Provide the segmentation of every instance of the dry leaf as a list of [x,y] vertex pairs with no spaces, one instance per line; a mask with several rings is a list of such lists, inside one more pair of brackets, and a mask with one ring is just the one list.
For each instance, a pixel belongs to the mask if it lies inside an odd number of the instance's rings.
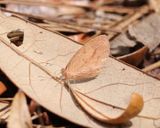
[[10,113],[10,103],[5,101],[0,101],[0,121],[4,121],[2,120],[6,121]]
[[32,115],[34,112],[35,112],[39,105],[33,100],[32,100],[29,105],[29,110]]
[[0,95],[4,93],[7,89],[5,85],[0,81]]
[[27,104],[25,96],[23,92],[19,92],[15,95],[11,108],[11,110],[8,121],[8,128],[32,128],[32,124],[30,115]]
[[97,76],[100,72],[102,69],[104,65],[104,63],[106,59],[109,55],[110,53],[110,49],[109,42],[106,36],[105,35],[101,35],[88,41],[71,59],[64,70],[63,69],[62,74],[66,80],[83,80],[93,78]]
[[[81,46],[72,41],[66,38],[59,34],[48,31],[17,18],[13,17],[6,17],[2,15],[0,17],[1,24],[0,29],[1,34],[0,37],[0,67],[5,74],[20,88],[29,96],[37,102],[52,112],[66,119],[78,124],[82,125],[86,127],[94,127],[98,128],[107,127],[115,127],[105,124],[105,126],[86,115],[83,110],[79,109],[73,98],[63,84],[56,80],[61,74],[61,69],[64,68],[75,53]],[[150,128],[154,128],[156,126],[152,123],[158,120],[154,120],[159,118],[159,109],[154,109],[160,107],[159,100],[160,95],[159,90],[159,86],[160,82],[156,79],[149,76],[112,58],[108,57],[105,62],[105,65],[102,71],[96,78],[89,81],[78,83],[71,83],[70,88],[75,91],[78,91],[91,98],[103,103],[108,104],[108,108],[106,105],[104,112],[110,117],[116,117],[124,112],[125,109],[127,108],[130,97],[133,93],[138,93],[143,96],[144,100],[144,107],[141,113],[137,117],[132,120],[132,126],[137,128],[142,128],[150,126]],[[18,47],[11,43],[7,37],[7,33],[19,29],[24,30],[24,37],[23,44]],[[8,61],[9,57],[12,61]],[[7,54],[2,54],[5,52]]]
[[122,56],[118,57],[117,58],[126,62],[133,65],[138,66],[142,61],[144,57],[148,51],[148,47],[145,46],[141,48],[132,53]]
[[[90,115],[96,119],[104,123],[117,124],[121,124],[126,122],[130,119],[134,117],[142,110],[143,106],[143,99],[140,95],[135,93],[133,94],[132,94],[130,102],[128,106],[124,112],[120,115],[117,117],[108,117],[108,114],[104,112],[105,108],[109,109],[108,108],[109,105],[95,100],[90,98],[83,94],[77,91],[76,90],[73,94],[78,102],[85,111]],[[113,107],[112,105],[111,107]]]
[[[157,36],[159,32],[158,28],[160,19],[160,16],[157,14],[151,14],[151,15],[145,18],[140,22],[129,27],[129,28],[126,32],[121,34],[111,41],[112,54],[117,56],[120,55],[124,55],[117,58],[120,59],[128,63],[136,66],[140,64],[142,61],[146,53],[148,52],[148,47],[150,51],[153,51],[159,44],[159,36]],[[141,47],[140,46],[142,47],[131,53],[130,54],[131,49],[135,49],[137,47]],[[139,43],[140,45],[138,45],[138,41]],[[143,44],[144,46],[141,46]],[[137,43],[137,46],[136,45]]]
[[159,37],[160,31],[159,29],[160,25],[160,17],[159,15],[155,13],[156,14],[152,14],[145,18],[144,18],[142,22],[138,23],[135,25],[130,26],[128,30],[129,33],[131,37],[135,39],[137,41],[142,43],[149,48],[150,51],[153,51],[160,43],[159,44],[160,36]]
[[87,32],[89,33],[82,33],[69,36],[69,38],[75,41],[81,43],[79,44],[84,44],[87,43],[83,41],[85,40],[89,40],[88,39],[92,37],[90,36],[92,36],[96,33],[92,32]]

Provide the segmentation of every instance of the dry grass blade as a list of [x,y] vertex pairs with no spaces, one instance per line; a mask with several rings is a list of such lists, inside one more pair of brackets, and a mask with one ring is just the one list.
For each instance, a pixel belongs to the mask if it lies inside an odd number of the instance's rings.
[[28,110],[28,106],[27,105],[25,96],[23,92],[18,92],[14,98],[11,108],[11,112],[8,120],[8,128],[32,128],[32,124],[30,114]]
[[[143,104],[144,104],[142,96],[136,93],[133,93],[131,96],[130,102],[128,106],[122,113],[123,114],[114,117],[110,117],[106,114],[105,109],[105,108],[109,106],[109,105],[98,101],[90,98],[91,97],[88,97],[82,93],[78,92],[79,91],[74,91],[73,94],[74,95],[76,100],[85,111],[91,116],[97,120],[103,122],[103,123],[118,124],[124,123],[128,121],[132,118],[136,116],[137,116],[138,113],[141,112],[142,108],[143,108]],[[110,105],[111,108],[115,107],[111,105]]]
[[90,40],[79,50],[78,51],[71,59],[69,63],[68,63],[66,67],[62,72],[62,74],[66,80],[81,80],[93,78],[97,76],[101,70],[105,61],[105,59],[109,56],[110,52],[110,47],[109,42],[106,36],[105,35],[101,35],[97,37]]

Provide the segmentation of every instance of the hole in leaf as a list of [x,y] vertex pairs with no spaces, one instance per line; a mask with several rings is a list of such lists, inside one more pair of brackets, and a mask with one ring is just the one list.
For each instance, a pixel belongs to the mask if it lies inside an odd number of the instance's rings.
[[14,44],[19,47],[19,46],[23,44],[24,32],[20,30],[14,30],[10,32],[7,34],[7,36],[10,40],[10,42]]

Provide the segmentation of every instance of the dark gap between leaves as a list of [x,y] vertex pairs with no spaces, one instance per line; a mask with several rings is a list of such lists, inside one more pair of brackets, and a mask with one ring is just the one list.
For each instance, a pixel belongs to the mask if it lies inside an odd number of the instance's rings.
[[2,98],[7,98],[11,97],[12,98],[16,93],[18,89],[17,88],[8,78],[1,70],[0,73],[0,81],[2,81],[5,85],[7,89],[8,90],[1,95],[0,96]]

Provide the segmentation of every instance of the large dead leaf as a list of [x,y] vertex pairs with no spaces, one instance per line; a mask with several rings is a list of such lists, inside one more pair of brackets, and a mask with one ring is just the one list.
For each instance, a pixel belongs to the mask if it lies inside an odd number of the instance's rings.
[[115,55],[119,53],[122,48],[124,49],[125,48],[121,54],[124,54],[128,52],[127,50],[128,50],[127,48],[133,47],[135,46],[137,42],[139,42],[143,44],[148,47],[150,51],[153,51],[159,44],[160,37],[158,36],[160,32],[159,30],[160,22],[160,16],[157,14],[155,13],[148,16],[141,21],[135,24],[129,26],[128,30],[125,32],[121,34],[115,38],[111,41],[112,54]]
[[[147,47],[149,48],[150,52],[154,50],[160,43],[160,41],[159,43],[160,37],[158,36],[160,32],[159,30],[160,22],[160,16],[157,14],[155,13],[148,16],[141,21],[135,24],[129,26],[128,30],[125,32],[116,37],[111,41],[112,55],[119,56],[120,56],[119,59],[121,59],[128,63],[132,64],[133,65],[139,65],[144,57],[144,56],[148,50]],[[133,53],[129,53],[133,50],[130,50],[140,46],[140,44],[142,45],[143,43],[144,47],[135,51]],[[138,45],[139,43],[139,46]]]
[[[1,14],[0,23],[1,23],[0,30],[1,34],[0,35],[1,44],[0,42],[0,67],[12,81],[28,95],[40,104],[48,109],[53,112],[75,123],[90,127],[107,127],[107,124],[102,124],[94,120],[83,111],[79,107],[75,102],[73,98],[66,88],[61,84],[56,81],[57,77],[61,75],[61,69],[65,67],[73,55],[81,46],[72,41],[56,33],[51,32],[40,28],[20,19],[14,17],[8,18],[2,15]],[[108,104],[108,107],[101,111],[106,113],[110,117],[116,117],[122,114],[129,104],[130,98],[133,93],[138,93],[142,95],[144,99],[144,107],[141,113],[137,117],[132,120],[132,126],[142,128],[150,126],[150,128],[155,127],[155,122],[157,126],[158,124],[156,119],[159,119],[159,109],[160,105],[159,98],[159,87],[160,83],[157,79],[150,77],[143,73],[118,61],[113,58],[107,58],[105,65],[102,72],[96,78],[92,80],[79,83],[73,83],[69,86],[74,90],[82,93],[86,96],[90,98],[95,99],[99,102],[103,103]],[[24,36],[23,43],[18,47],[7,38],[8,33],[15,30],[20,30],[24,32]]]
[[8,121],[8,128],[32,128],[31,116],[30,115],[27,104],[26,99],[26,98],[23,92],[18,92],[14,98],[11,108],[11,110]]
[[130,36],[136,39],[136,41],[138,41],[142,43],[150,49],[150,51],[153,51],[159,44],[160,36],[159,38],[160,30],[159,31],[160,23],[160,17],[157,13],[153,14],[144,19],[143,21],[135,25],[131,26],[130,26],[128,31],[129,31]]

